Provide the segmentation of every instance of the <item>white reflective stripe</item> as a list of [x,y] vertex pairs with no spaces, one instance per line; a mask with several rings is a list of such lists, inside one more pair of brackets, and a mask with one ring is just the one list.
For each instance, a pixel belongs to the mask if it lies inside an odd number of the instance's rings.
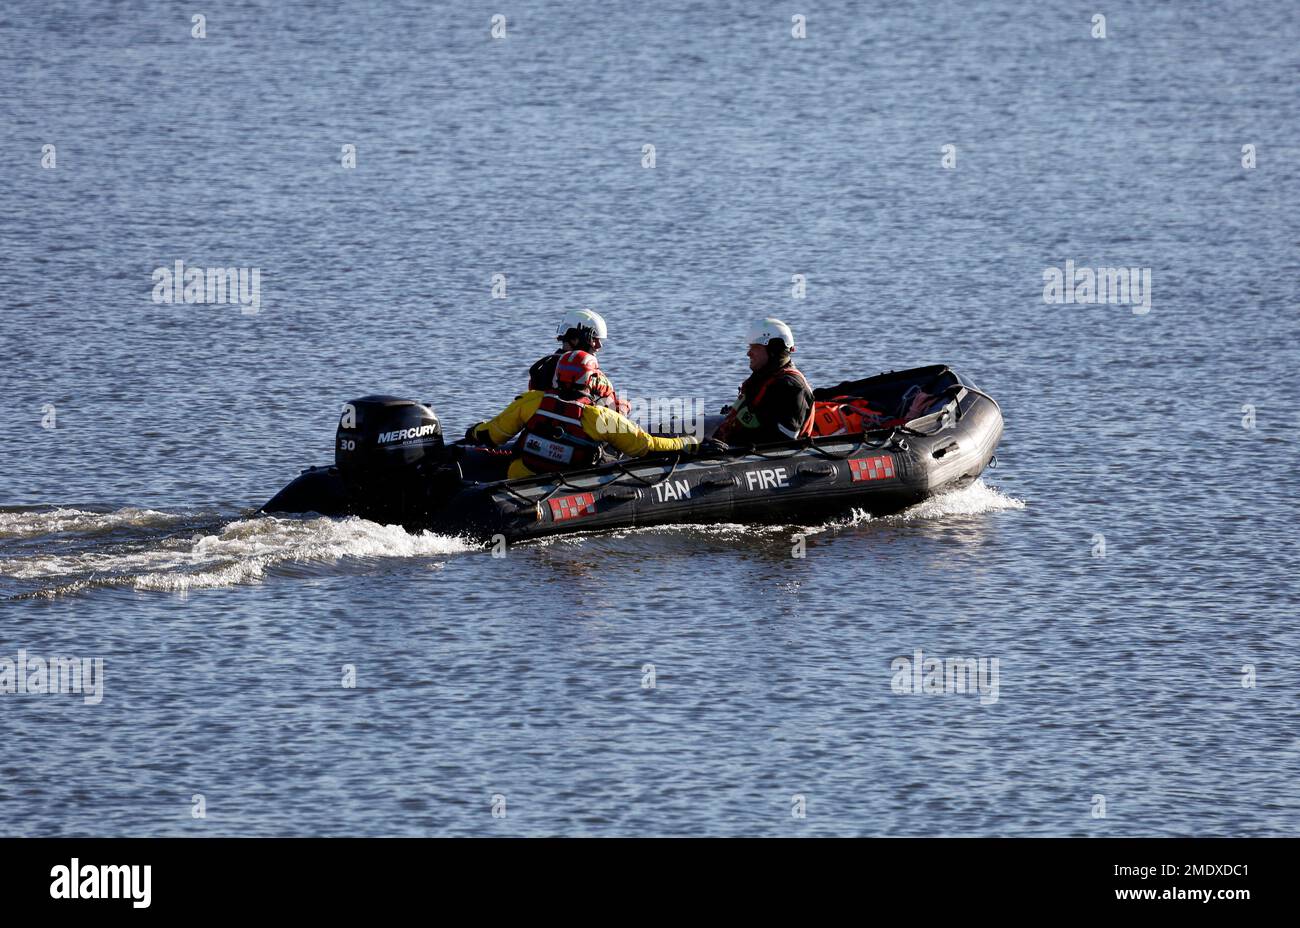
[[559,420],[580,426],[584,423],[579,419],[575,419],[540,409],[536,410],[536,414]]
[[571,446],[556,442],[530,434],[525,443],[525,450],[535,455],[557,463],[570,463],[576,450]]
[[779,431],[791,439],[798,437],[798,430],[794,431],[789,430],[783,426],[778,424]]

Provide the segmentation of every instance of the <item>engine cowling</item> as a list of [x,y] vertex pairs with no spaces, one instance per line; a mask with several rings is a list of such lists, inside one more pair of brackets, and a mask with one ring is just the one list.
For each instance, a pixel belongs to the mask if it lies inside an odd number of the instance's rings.
[[444,440],[439,419],[429,406],[393,396],[370,395],[345,403],[336,434],[335,464],[343,479],[354,486],[361,486],[389,479],[423,464],[438,464],[443,458]]

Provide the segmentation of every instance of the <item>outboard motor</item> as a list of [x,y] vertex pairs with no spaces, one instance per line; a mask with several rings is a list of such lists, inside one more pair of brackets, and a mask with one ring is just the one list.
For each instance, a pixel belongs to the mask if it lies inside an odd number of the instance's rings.
[[454,455],[445,447],[440,422],[430,406],[391,396],[371,395],[345,403],[336,434],[335,466],[308,468],[263,507],[265,512],[315,513],[332,516],[354,515],[391,524],[428,525],[451,497],[464,487],[461,468]]
[[345,403],[336,434],[335,464],[343,478],[352,486],[365,487],[380,484],[420,464],[441,464],[444,441],[439,420],[431,408],[413,401],[385,395],[370,395]]
[[351,510],[364,517],[387,522],[402,522],[414,518],[422,518],[441,505],[449,490],[459,485],[460,473],[455,464],[446,462],[443,436],[438,416],[429,406],[393,396],[370,395],[345,403],[336,434],[335,465],[351,501]]

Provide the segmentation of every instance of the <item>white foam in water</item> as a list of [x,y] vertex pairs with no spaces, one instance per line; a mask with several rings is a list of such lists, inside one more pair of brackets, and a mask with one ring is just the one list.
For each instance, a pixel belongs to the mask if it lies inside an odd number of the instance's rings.
[[[137,589],[177,591],[225,586],[259,579],[276,564],[336,561],[342,558],[390,558],[435,557],[481,549],[473,540],[424,532],[412,535],[400,527],[358,519],[299,519],[264,516],[228,523],[216,534],[195,534],[188,539],[171,537],[109,545],[93,550],[0,559],[0,576],[22,581],[38,581],[43,588],[23,595],[56,595],[94,586],[133,587]],[[92,533],[128,526],[172,527],[192,516],[133,508],[100,514],[60,508],[49,512],[0,512],[0,536],[23,537],[62,533]],[[1025,503],[977,480],[966,488],[936,496],[895,515],[875,518],[858,509],[821,525],[800,529],[805,534],[832,531],[868,522],[901,523],[1024,508]],[[792,526],[716,523],[669,525],[620,530],[607,536],[616,539],[643,533],[692,532],[723,538],[781,534]],[[583,545],[585,536],[561,536],[541,541]]]
[[[786,531],[786,526],[778,525],[730,523],[668,523],[660,525],[628,528],[610,532],[608,536],[616,539],[638,534],[675,533],[691,533],[725,538],[732,535],[759,535],[778,534]],[[555,539],[542,539],[543,542],[555,540],[568,540],[563,535]],[[586,535],[579,535],[572,539],[580,542]]]
[[987,512],[1025,508],[1024,501],[1008,496],[996,488],[986,485],[981,478],[964,488],[932,497],[886,519],[897,521],[908,521],[980,514]]
[[[604,536],[616,539],[636,535],[648,535],[664,533],[690,533],[726,538],[737,536],[749,537],[782,534],[797,526],[800,534],[810,535],[837,530],[871,522],[880,522],[886,524],[973,515],[1002,510],[1025,508],[1025,503],[985,484],[981,477],[965,488],[937,495],[896,514],[876,517],[861,509],[853,508],[847,514],[816,525],[805,526],[728,523],[679,523],[622,529]],[[540,539],[541,544],[562,543],[582,545],[589,536],[581,534]]]
[[97,513],[73,509],[60,508],[51,511],[31,512],[0,512],[0,538],[20,538],[59,533],[94,533],[128,527],[146,527],[171,525],[187,517],[147,509],[127,508],[107,513]]
[[978,515],[983,513],[1004,510],[1025,508],[1025,503],[985,484],[981,477],[967,487],[937,495],[895,514],[878,517],[855,507],[846,515],[823,524],[805,529],[803,534],[809,535],[874,522],[893,524],[958,516]]
[[476,550],[479,546],[462,538],[436,535],[426,531],[412,535],[399,526],[383,525],[357,518],[331,519],[323,517],[305,520],[265,516],[229,523],[217,534],[191,536],[189,540],[166,538],[143,547],[120,545],[111,550],[14,558],[0,561],[0,575],[22,580],[65,580],[50,592],[70,591],[89,585],[132,586],[138,589],[183,590],[223,586],[259,579],[273,565],[289,562],[333,561],[342,558],[434,557],[464,551]]

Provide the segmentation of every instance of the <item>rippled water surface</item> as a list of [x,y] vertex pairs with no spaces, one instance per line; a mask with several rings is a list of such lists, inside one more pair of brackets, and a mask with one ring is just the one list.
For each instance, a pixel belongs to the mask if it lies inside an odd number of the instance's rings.
[[[174,4],[17,4],[0,11],[0,387],[0,653],[103,659],[103,697],[0,692],[0,736],[27,749],[0,765],[3,834],[1011,834],[1295,834],[1300,826],[1297,720],[1297,409],[1287,385],[1300,354],[1300,7],[1283,3],[1107,5],[1107,38],[1090,38],[1092,12],[1067,4],[830,4],[793,8],[731,4],[358,5],[330,12],[295,3],[210,5],[203,40]],[[728,400],[746,372],[742,332],[751,316],[776,313],[796,328],[800,368],[821,385],[890,368],[948,362],[1000,400],[1007,423],[998,466],[973,486],[884,519],[854,514],[818,525],[664,527],[520,544],[500,559],[472,542],[354,520],[259,518],[254,510],[303,467],[328,461],[340,402],[373,391],[432,401],[453,434],[506,405],[549,342],[559,312],[598,307],[612,327],[601,363],[631,394]],[[260,308],[154,303],[151,273],[176,262],[261,269]],[[1043,270],[1065,264],[1151,268],[1152,306],[1044,304]],[[891,661],[923,655],[998,659],[997,696],[895,693]],[[790,36],[792,13],[807,15],[808,38]],[[807,275],[806,299],[791,299],[793,274]],[[507,14],[507,37],[490,37],[495,12]]]

